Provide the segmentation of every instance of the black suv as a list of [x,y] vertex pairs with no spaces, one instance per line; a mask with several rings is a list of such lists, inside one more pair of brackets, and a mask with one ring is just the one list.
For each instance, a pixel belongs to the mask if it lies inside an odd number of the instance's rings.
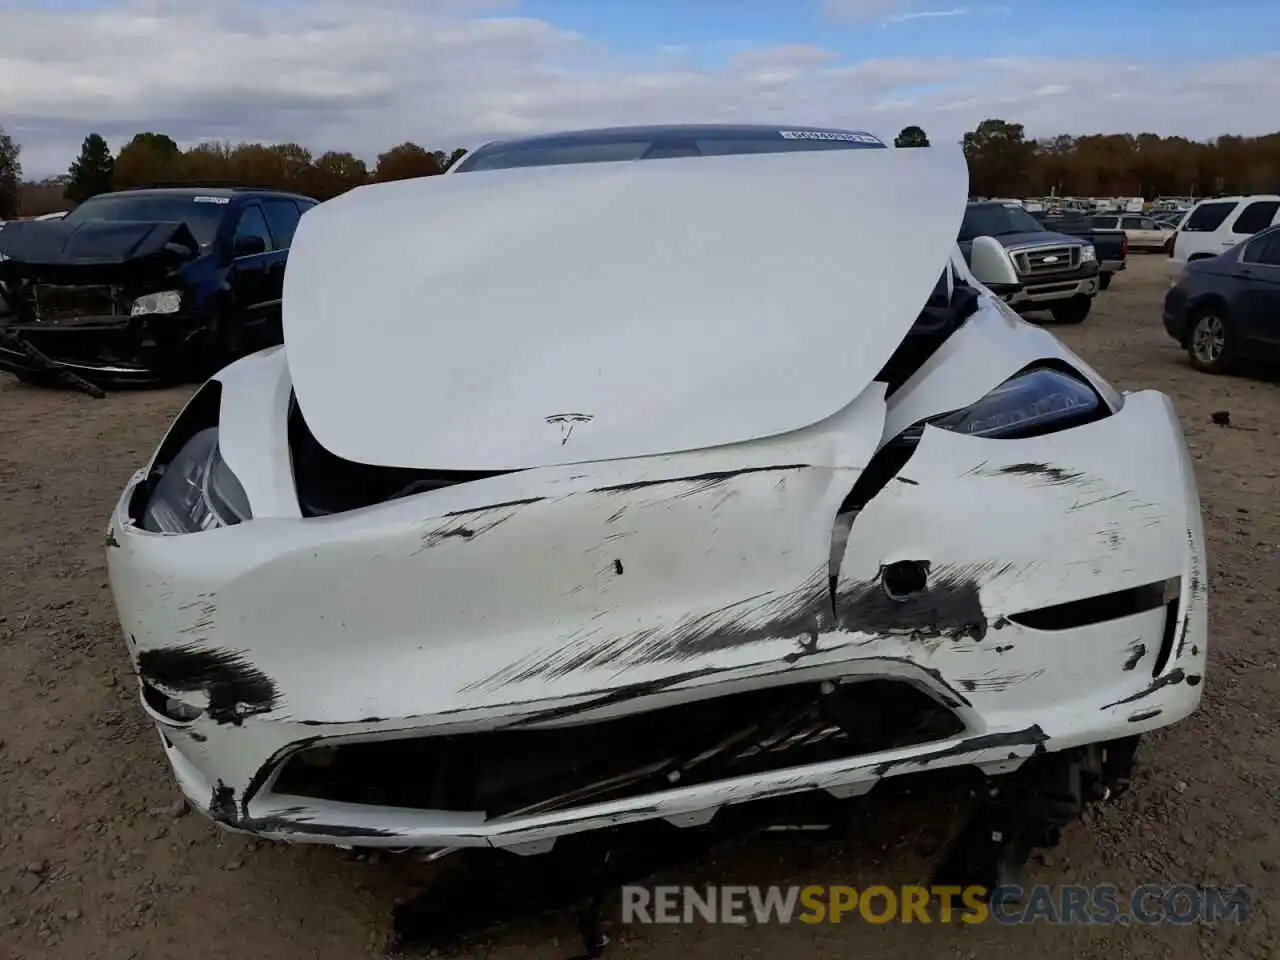
[[300,217],[319,201],[267,188],[189,186],[130,190],[94,196],[61,220],[8,222],[0,232],[0,348],[0,367],[26,380],[69,378],[91,383],[155,383],[205,377],[239,356],[282,342],[281,302],[287,253]]

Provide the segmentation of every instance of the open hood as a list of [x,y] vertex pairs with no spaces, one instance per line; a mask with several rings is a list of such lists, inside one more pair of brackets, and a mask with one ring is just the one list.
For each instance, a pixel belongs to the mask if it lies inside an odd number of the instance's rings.
[[498,470],[660,454],[729,444],[797,430],[838,412],[869,384],[912,326],[950,257],[969,193],[967,166],[958,147],[812,152],[546,167],[420,179],[358,188],[307,213],[293,239],[284,292],[284,338],[298,402],[316,439],[333,453],[356,462],[417,468]]
[[63,221],[22,221],[8,224],[0,232],[0,277],[16,279],[33,278],[55,283],[110,282],[141,271],[165,270],[198,256],[200,252],[199,243],[184,222],[89,221],[67,223]]

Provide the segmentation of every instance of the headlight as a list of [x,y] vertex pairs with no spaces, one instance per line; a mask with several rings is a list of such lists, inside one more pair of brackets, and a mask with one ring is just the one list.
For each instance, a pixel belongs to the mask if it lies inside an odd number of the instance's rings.
[[978,437],[995,438],[1028,437],[1052,432],[1095,419],[1101,411],[1102,401],[1089,385],[1057,369],[1037,368],[1020,374],[1005,382],[970,407],[939,416],[910,427],[899,437],[902,442],[918,441],[926,425]]
[[1092,262],[1096,260],[1096,252],[1095,247],[1091,244],[1085,244],[1081,250],[1081,262]]
[[179,312],[181,305],[181,291],[170,290],[143,295],[134,300],[131,307],[131,316],[173,314]]
[[146,506],[141,523],[142,528],[155,533],[182,534],[237,524],[252,517],[247,497],[241,484],[220,456],[218,445],[218,428],[209,427],[195,434],[163,470]]

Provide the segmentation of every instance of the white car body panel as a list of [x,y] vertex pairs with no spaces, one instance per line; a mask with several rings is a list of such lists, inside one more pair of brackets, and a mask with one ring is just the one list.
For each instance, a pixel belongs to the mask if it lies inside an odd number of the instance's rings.
[[[968,175],[959,149],[933,148],[910,151],[860,150],[557,166],[405,181],[359,188],[309,211],[292,242],[284,296],[284,330],[295,388],[317,440],[347,460],[418,468],[491,470],[624,458],[711,447],[794,431],[836,413],[872,379],[908,331],[951,248],[965,207]],[[571,433],[548,417],[586,416]]]
[[[131,478],[108,523],[109,579],[144,702],[185,796],[224,827],[286,840],[396,848],[492,846],[538,854],[563,835],[648,819],[696,827],[727,805],[815,789],[852,797],[890,776],[971,763],[992,774],[1011,771],[1036,754],[1120,739],[1174,723],[1199,705],[1207,653],[1207,570],[1198,495],[1183,435],[1167,397],[1150,391],[1121,396],[1045,330],[1028,325],[974,279],[953,244],[915,277],[915,312],[945,263],[980,294],[975,312],[892,394],[874,376],[907,327],[870,318],[855,325],[877,363],[829,367],[821,348],[788,384],[802,394],[817,370],[840,380],[842,399],[826,414],[800,400],[785,409],[795,428],[770,434],[762,409],[735,426],[717,420],[717,446],[574,463],[564,460],[663,445],[633,384],[627,428],[546,444],[537,431],[501,430],[497,411],[520,391],[477,385],[498,444],[394,407],[429,378],[408,379],[407,355],[424,371],[416,329],[397,320],[367,344],[353,346],[345,311],[326,314],[329,340],[293,325],[312,390],[298,397],[318,438],[313,409],[351,454],[436,466],[522,461],[526,468],[326,516],[302,516],[286,421],[296,377],[294,343],[245,358],[219,373],[219,449],[250,500],[252,520],[178,537],[141,530],[136,502],[154,463]],[[602,799],[504,812],[365,803],[289,793],[281,773],[298,751],[513,730],[565,732],[598,722],[745,692],[820,680],[840,684],[898,680],[952,713],[962,731],[929,742]],[[856,510],[845,499],[905,428],[968,406],[1033,364],[1074,371],[1100,393],[1109,417],[1030,439],[984,439],[926,426],[912,456]],[[1046,622],[1028,615],[1156,584],[1170,595],[1127,615]],[[864,304],[904,310],[908,296],[835,270],[801,301]],[[883,568],[905,560],[929,565],[925,592],[895,601],[883,590]],[[195,719],[176,719],[148,698],[157,692],[195,709]],[[479,232],[460,243],[459,270],[478,265]],[[684,160],[652,163],[681,184]],[[397,370],[390,387],[369,379],[387,361]],[[655,345],[629,341],[646,364],[658,356]],[[589,180],[614,197],[615,173]],[[313,233],[316,254],[343,246]],[[825,250],[827,232],[793,243]],[[387,346],[395,328],[415,349]],[[928,150],[882,152],[900,162]],[[512,353],[493,373],[511,376]],[[498,173],[471,179],[488,190]],[[348,419],[334,397],[361,411]],[[468,424],[460,398],[450,414]],[[727,347],[746,366],[746,346]]]

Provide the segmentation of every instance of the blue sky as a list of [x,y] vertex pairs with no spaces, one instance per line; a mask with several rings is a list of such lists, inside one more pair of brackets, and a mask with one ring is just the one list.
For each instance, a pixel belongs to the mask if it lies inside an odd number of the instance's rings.
[[693,46],[709,66],[741,45],[800,43],[824,47],[851,59],[940,55],[970,57],[1085,54],[1143,59],[1154,54],[1174,68],[1175,58],[1201,59],[1261,53],[1275,49],[1280,36],[1280,2],[1261,0],[1070,0],[1007,0],[902,4],[904,12],[967,10],[963,15],[928,17],[885,23],[847,23],[826,14],[818,0],[521,0],[519,11],[580,32],[629,53],[643,53],[668,44]]

